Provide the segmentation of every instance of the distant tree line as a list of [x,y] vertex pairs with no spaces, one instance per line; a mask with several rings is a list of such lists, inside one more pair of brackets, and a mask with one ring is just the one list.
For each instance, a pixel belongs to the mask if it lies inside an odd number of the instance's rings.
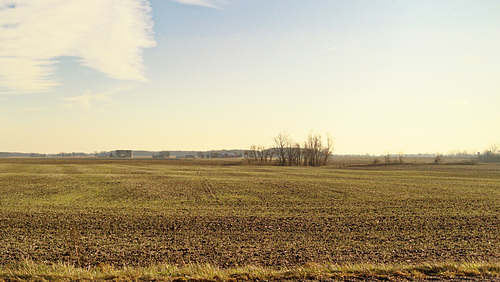
[[91,154],[80,152],[73,152],[69,153],[61,152],[52,156],[57,157],[87,157],[91,155]]
[[268,148],[259,145],[252,145],[249,150],[245,151],[244,156],[250,162],[271,163],[275,163],[281,166],[325,166],[333,151],[333,139],[329,134],[324,140],[321,135],[310,133],[303,143],[295,142],[286,132],[279,134],[273,138],[274,143],[272,147]]
[[482,153],[478,154],[478,162],[485,163],[500,163],[500,152],[499,145],[497,144],[493,144],[487,149]]
[[227,150],[223,149],[225,150],[220,150],[201,152],[201,151],[196,153],[196,158],[239,158],[243,157],[241,150]]
[[154,159],[168,159],[170,156],[170,151],[161,151],[159,152],[157,153],[159,154],[153,154],[152,157]]

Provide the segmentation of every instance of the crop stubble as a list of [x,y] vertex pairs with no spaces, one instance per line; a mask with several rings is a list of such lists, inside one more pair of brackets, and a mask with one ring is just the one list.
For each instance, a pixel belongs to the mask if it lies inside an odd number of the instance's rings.
[[208,263],[223,267],[248,265],[275,266],[293,266],[310,262],[353,263],[405,263],[459,261],[500,261],[500,195],[498,166],[409,166],[392,170],[380,169],[288,168],[272,167],[180,165],[142,161],[121,161],[102,163],[80,160],[73,163],[50,161],[35,163],[25,160],[1,160],[0,165],[0,264],[7,264],[25,259],[43,262],[66,262],[82,266],[103,264],[144,266],[161,263],[177,264]]

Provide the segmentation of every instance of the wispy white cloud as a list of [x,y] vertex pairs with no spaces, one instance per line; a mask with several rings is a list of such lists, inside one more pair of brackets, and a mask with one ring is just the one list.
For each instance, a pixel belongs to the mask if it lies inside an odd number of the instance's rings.
[[142,51],[155,45],[152,27],[151,10],[148,0],[76,0],[72,1],[54,0],[35,1],[31,0],[10,0],[0,4],[0,93],[29,93],[49,90],[58,84],[53,76],[58,58],[62,56],[78,56],[82,65],[92,68],[116,79],[145,81],[142,58]]
[[195,5],[208,7],[213,8],[220,8],[220,4],[224,3],[226,1],[218,0],[173,0],[176,2],[189,5]]
[[316,55],[321,55],[325,53],[330,52],[338,48],[340,46],[335,46],[324,50],[317,53]]
[[132,88],[128,87],[122,87],[120,88],[112,89],[112,90],[95,94],[90,91],[83,95],[63,98],[61,99],[65,102],[64,107],[73,107],[77,106],[85,108],[89,108],[92,102],[114,102],[110,96],[114,95]]

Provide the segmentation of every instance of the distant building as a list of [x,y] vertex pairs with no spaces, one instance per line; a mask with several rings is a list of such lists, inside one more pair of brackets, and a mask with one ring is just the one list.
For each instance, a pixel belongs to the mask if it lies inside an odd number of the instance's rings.
[[133,151],[131,150],[116,150],[115,153],[116,153],[115,157],[120,158],[133,158]]

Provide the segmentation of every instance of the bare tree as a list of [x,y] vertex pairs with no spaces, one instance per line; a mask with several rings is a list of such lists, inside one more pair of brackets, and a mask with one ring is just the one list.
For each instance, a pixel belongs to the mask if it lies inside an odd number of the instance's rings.
[[390,164],[391,160],[390,155],[391,157],[390,153],[387,153],[385,157],[384,158],[385,160],[385,164]]
[[260,145],[256,147],[256,152],[257,156],[261,163],[266,162],[267,162],[266,148],[263,146]]
[[303,155],[304,165],[319,166],[326,164],[333,150],[333,138],[329,135],[327,135],[326,143],[323,143],[322,137],[318,134],[314,134],[311,132],[308,136],[304,144]]
[[289,143],[291,143],[289,135],[285,132],[283,132],[274,137],[275,147],[277,158],[278,165],[283,166],[286,164],[287,158],[287,148]]
[[399,152],[398,154],[398,158],[399,164],[403,164],[404,162],[403,157],[404,159],[404,154],[403,152]]
[[315,149],[317,145],[318,141],[318,140],[317,136],[313,136],[312,131],[308,136],[304,144],[304,165],[309,165],[313,166],[315,163],[316,154]]
[[258,157],[257,150],[257,146],[255,145],[251,145],[251,147],[247,150],[244,153],[245,158],[247,159],[248,163],[251,163],[253,161],[257,161]]
[[333,151],[334,142],[333,137],[329,134],[327,132],[326,142],[325,146],[322,151],[322,165],[326,165],[329,158]]
[[288,140],[285,151],[286,155],[286,163],[288,166],[292,166],[294,163],[296,158],[295,154],[295,150],[293,142],[290,140]]
[[273,158],[273,157],[275,154],[275,149],[273,148],[269,148],[265,150],[266,159],[266,161],[268,157],[269,158],[269,162],[272,162]]
[[244,152],[244,155],[248,162],[249,163],[254,162],[258,162],[263,163],[272,162],[274,155],[276,154],[276,150],[273,148],[266,148],[265,146],[259,145],[252,145],[249,149]]
[[439,153],[436,153],[435,156],[434,163],[437,164],[441,164],[442,162],[443,154]]
[[302,164],[302,149],[300,143],[295,143],[292,150],[293,162],[294,165],[298,165],[297,166]]
[[500,153],[500,145],[495,143],[496,144],[491,144],[487,150],[487,151],[491,153],[489,154],[496,155]]

